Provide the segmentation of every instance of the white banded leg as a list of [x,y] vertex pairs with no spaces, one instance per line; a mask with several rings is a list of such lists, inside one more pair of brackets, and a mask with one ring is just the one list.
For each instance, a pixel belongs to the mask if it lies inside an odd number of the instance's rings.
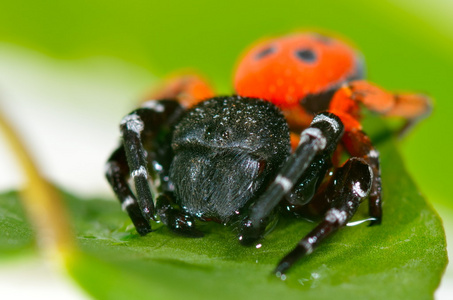
[[284,164],[274,180],[267,189],[256,201],[250,209],[250,214],[247,220],[242,224],[240,239],[241,243],[246,244],[251,244],[262,236],[268,218],[272,211],[286,194],[289,193],[301,177],[306,169],[310,166],[315,156],[321,153],[332,153],[335,149],[339,140],[343,133],[343,125],[338,117],[330,113],[319,113],[313,120],[309,128],[305,129],[301,134],[300,143],[295,151]]
[[151,231],[151,228],[147,219],[144,218],[135,196],[131,190],[127,181],[129,177],[129,171],[123,146],[121,144],[112,154],[106,164],[105,175],[110,185],[111,185],[116,196],[120,201],[122,209],[127,212],[137,230],[140,235],[145,235]]
[[[171,126],[177,120],[184,110],[178,102],[174,100],[152,100],[145,103],[143,107],[132,112],[123,118],[120,124],[120,130],[122,137],[123,144],[113,153],[107,163],[106,176],[116,195],[120,201],[123,208],[127,211],[133,222],[138,232],[143,235],[151,231],[149,220],[154,218],[155,211],[154,206],[154,198],[150,188],[150,181],[149,171],[156,171],[148,169],[148,155],[151,153],[155,154],[157,149],[147,149],[150,153],[145,150],[143,138],[147,145],[153,144],[159,146],[157,142],[153,142],[156,136],[160,134],[162,128]],[[132,192],[127,182],[130,177],[135,183],[136,197]],[[159,158],[165,161],[159,162],[164,163],[169,157]],[[169,147],[169,145],[160,145],[164,147]],[[158,186],[153,189],[157,190]]]
[[358,158],[350,158],[335,174],[331,179],[329,185],[326,190],[324,196],[332,200],[332,206],[325,214],[323,221],[317,226],[300,241],[293,250],[282,259],[274,271],[278,276],[282,276],[294,263],[304,256],[311,254],[319,245],[320,243],[339,229],[345,226],[355,213],[363,199],[368,196],[372,186],[373,178],[373,173],[370,166],[362,159]]
[[130,172],[130,176],[134,181],[139,205],[143,215],[147,220],[154,218],[154,207],[153,196],[152,196],[148,181],[148,173],[146,156],[147,154],[143,146],[141,139],[141,134],[145,127],[144,122],[141,117],[145,112],[142,108],[126,116],[121,122],[120,127],[125,151]]

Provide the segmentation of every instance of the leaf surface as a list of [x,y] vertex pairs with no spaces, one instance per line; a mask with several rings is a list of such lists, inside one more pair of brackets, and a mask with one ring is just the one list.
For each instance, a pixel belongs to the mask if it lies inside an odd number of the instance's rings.
[[[384,210],[383,225],[370,227],[365,224],[344,228],[321,245],[314,253],[298,262],[290,271],[284,281],[272,276],[271,272],[281,258],[294,247],[299,240],[314,227],[314,223],[297,219],[280,219],[274,230],[265,237],[257,247],[243,247],[237,242],[235,229],[215,224],[202,223],[201,229],[207,234],[204,238],[194,239],[177,236],[163,226],[154,225],[155,231],[142,238],[137,234],[126,214],[121,211],[118,202],[99,199],[84,200],[65,193],[64,197],[71,212],[82,253],[71,258],[67,266],[73,277],[94,297],[102,299],[130,299],[134,297],[153,299],[197,299],[214,297],[218,299],[271,299],[280,297],[286,299],[331,299],[333,295],[338,299],[432,299],[447,262],[445,237],[441,222],[437,215],[425,201],[406,172],[394,142],[386,137],[379,145],[382,167]],[[13,192],[1,195],[0,216],[0,252],[8,254],[32,247],[33,241],[31,230],[25,221],[17,202],[17,194]],[[366,202],[354,219],[366,218]],[[379,135],[378,129],[373,131],[372,120],[370,130],[375,137]]]

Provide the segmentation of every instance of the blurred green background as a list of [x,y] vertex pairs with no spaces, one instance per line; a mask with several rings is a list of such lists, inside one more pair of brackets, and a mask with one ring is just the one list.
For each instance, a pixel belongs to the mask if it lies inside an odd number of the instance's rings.
[[[71,60],[95,56],[114,57],[146,69],[159,77],[182,68],[192,68],[207,76],[222,93],[231,93],[231,74],[238,54],[254,40],[271,35],[276,35],[299,29],[319,30],[341,35],[352,41],[365,55],[369,79],[389,89],[426,92],[433,97],[435,104],[434,114],[401,143],[401,149],[411,173],[423,192],[430,201],[453,207],[450,202],[450,168],[453,164],[450,120],[453,109],[450,93],[453,65],[453,31],[450,23],[441,24],[445,12],[453,8],[447,1],[424,2],[384,1],[380,0],[360,1],[239,1],[235,0],[225,1],[111,1],[101,0],[79,1],[0,1],[0,43],[16,44],[58,59]],[[127,82],[128,74],[121,74]]]

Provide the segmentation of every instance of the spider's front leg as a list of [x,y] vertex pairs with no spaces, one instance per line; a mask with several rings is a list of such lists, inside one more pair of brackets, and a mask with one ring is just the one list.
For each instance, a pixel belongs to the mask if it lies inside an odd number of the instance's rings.
[[173,198],[174,200],[173,193],[169,192],[165,192],[158,196],[156,202],[156,209],[157,213],[160,217],[160,219],[169,229],[178,234],[183,236],[195,238],[203,237],[204,233],[195,228],[195,221],[193,217],[185,213],[179,209],[174,207]]
[[[154,218],[155,212],[153,194],[150,189],[149,180],[155,193],[170,189],[169,185],[167,173],[171,158],[171,151],[162,151],[162,149],[170,149],[170,137],[172,125],[176,122],[185,110],[176,100],[152,100],[145,103],[142,108],[136,110],[124,117],[120,125],[120,130],[122,138],[122,144],[114,152],[109,159],[106,166],[106,177],[120,202],[123,209],[127,211],[137,230],[142,236],[151,231],[149,220]],[[133,179],[137,196],[132,192],[128,182],[129,177]],[[147,166],[151,165],[151,169]]]
[[141,235],[145,235],[151,231],[148,219],[145,218],[142,213],[135,196],[131,190],[127,180],[129,177],[129,168],[123,146],[121,144],[112,154],[108,160],[106,166],[105,175],[114,192],[121,204],[122,209],[127,212],[137,231]]
[[274,272],[280,276],[298,260],[302,257],[309,254],[325,239],[339,229],[345,226],[355,213],[361,202],[369,193],[371,189],[373,180],[373,173],[370,166],[361,158],[351,158],[339,169],[335,173],[326,189],[321,195],[327,202],[332,203],[324,217],[323,221],[300,241],[295,248],[280,261]]
[[[249,215],[240,228],[241,232],[239,239],[242,244],[249,245],[261,238],[267,225],[269,216],[284,196],[288,194],[313,162],[315,157],[321,156],[325,158],[330,157],[343,133],[343,125],[340,119],[332,113],[319,113],[313,120],[309,128],[305,129],[301,134],[299,145],[294,152],[283,165],[281,169],[274,180],[266,190],[256,201],[250,208]],[[323,167],[318,170],[325,170]]]

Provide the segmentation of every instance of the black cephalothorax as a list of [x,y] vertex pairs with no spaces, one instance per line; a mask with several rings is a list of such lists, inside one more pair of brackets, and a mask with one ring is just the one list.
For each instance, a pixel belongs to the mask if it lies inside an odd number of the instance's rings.
[[174,156],[170,169],[170,177],[175,187],[175,200],[183,210],[192,215],[205,219],[218,219],[224,223],[237,213],[257,195],[275,174],[276,170],[285,160],[290,153],[288,127],[284,118],[276,107],[270,103],[254,99],[244,99],[237,97],[229,98],[215,98],[204,102],[187,112],[175,127],[172,143]]

